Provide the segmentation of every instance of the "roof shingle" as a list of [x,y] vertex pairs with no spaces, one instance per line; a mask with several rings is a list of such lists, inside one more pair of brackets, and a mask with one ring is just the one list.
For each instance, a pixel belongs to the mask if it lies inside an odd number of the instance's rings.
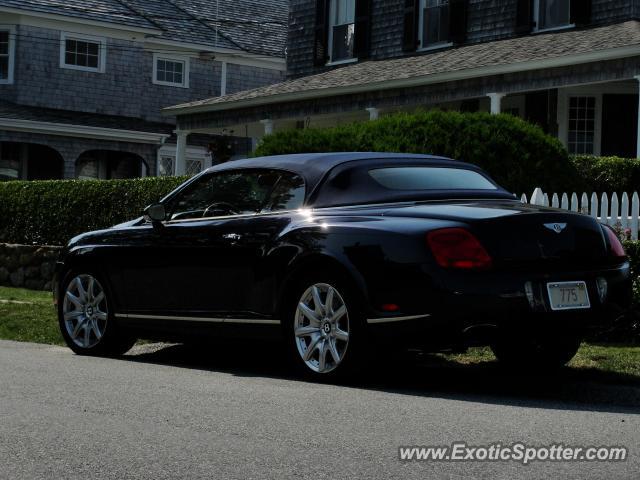
[[347,87],[363,87],[382,83],[397,80],[427,79],[431,76],[456,72],[471,71],[485,67],[499,67],[521,63],[563,58],[626,47],[637,46],[640,56],[640,22],[634,20],[617,24],[581,30],[572,30],[534,35],[464,46],[415,56],[356,63],[322,73],[224,96],[168,107],[165,111],[175,114],[180,110],[210,106],[218,110],[234,108],[234,104],[253,100],[265,103],[276,103],[281,96],[298,93],[314,93],[318,96],[331,96],[331,90]]

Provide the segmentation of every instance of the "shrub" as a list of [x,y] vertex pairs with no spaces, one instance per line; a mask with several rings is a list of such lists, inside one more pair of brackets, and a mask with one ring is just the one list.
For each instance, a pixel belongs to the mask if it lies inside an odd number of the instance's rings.
[[158,200],[186,179],[182,177],[162,177],[125,180],[89,180],[13,181],[0,183],[0,243],[42,244],[63,245],[73,236],[86,231],[104,228],[138,217],[145,206]]
[[502,114],[446,112],[437,110],[413,113],[401,113],[383,117],[377,120],[343,125],[325,129],[312,129],[286,130],[264,137],[256,152],[256,156],[293,153],[336,151],[368,151],[418,153],[440,155],[476,164],[487,170],[499,184],[515,192],[530,191],[537,186],[550,190],[563,189],[574,177],[574,172],[565,149],[557,139],[544,133],[540,128],[511,115]]
[[585,155],[571,157],[571,161],[576,171],[579,182],[576,190],[590,192],[632,192],[640,189],[640,159],[633,158],[609,157],[600,157]]

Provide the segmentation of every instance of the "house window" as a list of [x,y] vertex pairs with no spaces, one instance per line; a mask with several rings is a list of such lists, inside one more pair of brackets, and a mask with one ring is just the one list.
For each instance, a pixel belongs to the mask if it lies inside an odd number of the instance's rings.
[[591,96],[579,96],[577,97],[570,97],[569,101],[568,132],[568,149],[571,154],[594,154],[595,134],[596,104],[596,98]]
[[420,48],[427,48],[431,46],[449,42],[449,0],[420,0],[420,9],[419,30]]
[[333,62],[347,60],[354,58],[355,22],[355,8],[356,0],[331,0],[329,16],[329,42],[330,61]]
[[570,25],[570,0],[537,0],[537,29],[540,30],[557,28]]
[[0,84],[8,84],[13,83],[14,58],[15,52],[14,42],[15,40],[15,30],[11,27],[6,27],[0,26]]
[[170,56],[166,56],[154,53],[153,83],[161,85],[174,86],[179,87],[188,88],[189,70],[189,59],[184,57]]
[[68,34],[63,32],[61,38],[60,66],[63,68],[104,73],[106,54],[106,39],[98,37],[74,34]]
[[186,158],[186,175],[192,176],[196,174],[202,172],[204,164],[204,160],[200,159],[192,159]]
[[158,176],[173,176],[175,173],[175,156],[167,155],[161,155],[158,162]]

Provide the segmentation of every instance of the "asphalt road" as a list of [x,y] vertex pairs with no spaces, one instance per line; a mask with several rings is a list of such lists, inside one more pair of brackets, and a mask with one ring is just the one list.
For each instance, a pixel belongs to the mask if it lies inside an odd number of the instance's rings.
[[[65,348],[0,341],[0,478],[217,478],[221,479],[276,478],[538,478],[640,478],[639,446],[640,442],[640,389],[635,385],[615,386],[616,379],[587,377],[566,373],[557,378],[519,381],[507,378],[493,368],[457,367],[415,359],[401,363],[346,386],[307,383],[293,378],[272,347],[252,348],[248,358],[239,354],[248,345],[232,345],[224,351],[195,350],[181,346],[142,346],[123,359],[104,359],[75,356]],[[563,443],[567,445],[624,445],[630,448],[630,459],[623,463],[540,463],[524,466],[517,463],[469,462],[399,462],[399,445],[445,445],[460,440],[475,445],[521,441],[536,445]]]

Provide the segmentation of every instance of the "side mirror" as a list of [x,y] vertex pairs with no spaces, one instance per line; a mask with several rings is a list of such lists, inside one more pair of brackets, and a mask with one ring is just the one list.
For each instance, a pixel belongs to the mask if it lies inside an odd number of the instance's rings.
[[161,222],[166,220],[166,211],[164,205],[161,203],[157,203],[147,206],[144,211],[144,215],[148,217],[153,223]]

